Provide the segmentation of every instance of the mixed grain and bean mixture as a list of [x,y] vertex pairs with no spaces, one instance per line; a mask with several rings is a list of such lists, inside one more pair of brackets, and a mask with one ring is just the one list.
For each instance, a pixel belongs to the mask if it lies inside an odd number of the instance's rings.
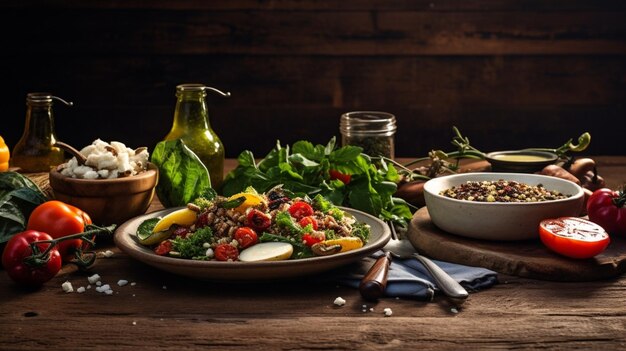
[[514,181],[506,181],[501,179],[497,181],[469,181],[463,184],[441,191],[440,195],[456,199],[462,200],[482,202],[537,202],[564,199],[572,195],[564,195],[557,191],[551,191],[544,188],[542,184],[534,186]]

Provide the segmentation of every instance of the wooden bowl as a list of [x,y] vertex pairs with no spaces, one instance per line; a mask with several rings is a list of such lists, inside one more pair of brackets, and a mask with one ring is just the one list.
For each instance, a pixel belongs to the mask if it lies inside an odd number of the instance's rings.
[[158,169],[153,163],[148,163],[148,170],[135,176],[113,179],[78,179],[65,176],[55,170],[51,171],[49,177],[52,189],[57,200],[76,206],[89,214],[94,224],[103,225],[120,224],[131,218],[143,214],[148,208],[153,198],[158,180]]

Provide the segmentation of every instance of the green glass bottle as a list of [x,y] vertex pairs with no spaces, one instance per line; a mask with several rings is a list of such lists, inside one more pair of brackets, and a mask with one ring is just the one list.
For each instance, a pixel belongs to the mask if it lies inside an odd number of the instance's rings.
[[185,144],[200,158],[209,171],[212,187],[218,190],[223,181],[224,163],[224,147],[221,141],[210,125],[206,101],[206,91],[210,90],[227,97],[231,94],[225,93],[217,89],[200,84],[181,84],[176,87],[176,94],[177,100],[172,128],[165,138],[165,140],[169,140],[182,139]]
[[14,148],[10,162],[12,167],[18,167],[24,172],[49,172],[51,168],[64,162],[64,151],[60,148],[54,145],[57,140],[55,129],[54,118],[52,107],[54,99],[58,100],[67,105],[72,106],[73,102],[67,102],[60,98],[47,93],[28,93],[26,101],[27,109],[26,113],[24,133]]

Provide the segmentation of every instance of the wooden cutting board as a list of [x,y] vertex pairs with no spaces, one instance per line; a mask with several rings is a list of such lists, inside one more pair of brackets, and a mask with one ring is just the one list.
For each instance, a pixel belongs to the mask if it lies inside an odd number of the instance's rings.
[[618,276],[626,271],[626,238],[620,237],[612,237],[610,245],[603,253],[591,259],[580,260],[570,259],[553,253],[543,246],[539,239],[535,240],[510,242],[476,240],[447,233],[435,226],[430,219],[427,208],[423,207],[416,212],[411,222],[407,236],[420,253],[432,258],[444,261],[473,266],[478,266],[490,269],[500,273],[535,279],[554,281],[590,281],[607,279]]

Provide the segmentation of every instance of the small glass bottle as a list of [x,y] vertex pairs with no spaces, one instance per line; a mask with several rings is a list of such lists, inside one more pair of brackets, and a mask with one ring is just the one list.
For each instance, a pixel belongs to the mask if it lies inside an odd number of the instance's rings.
[[345,113],[341,116],[340,123],[340,130],[342,137],[342,145],[350,145],[362,147],[365,154],[372,156],[383,156],[389,158],[394,158],[395,154],[395,145],[394,136],[397,128],[396,123],[396,119],[394,115],[386,112],[368,111],[357,111]]
[[181,84],[176,87],[176,94],[177,100],[172,128],[164,140],[169,140],[182,139],[185,144],[198,156],[207,168],[209,172],[212,187],[218,190],[223,181],[224,163],[225,154],[223,144],[211,127],[206,103],[205,99],[207,90],[212,90],[226,97],[230,96],[230,93],[225,93],[214,88],[199,84]]
[[68,102],[49,93],[28,93],[26,101],[27,108],[23,135],[15,146],[10,160],[11,166],[18,167],[24,172],[49,172],[51,168],[64,162],[64,151],[58,147],[54,146],[57,140],[55,129],[54,118],[52,106],[55,99],[63,103],[68,106],[72,106],[73,102]]

